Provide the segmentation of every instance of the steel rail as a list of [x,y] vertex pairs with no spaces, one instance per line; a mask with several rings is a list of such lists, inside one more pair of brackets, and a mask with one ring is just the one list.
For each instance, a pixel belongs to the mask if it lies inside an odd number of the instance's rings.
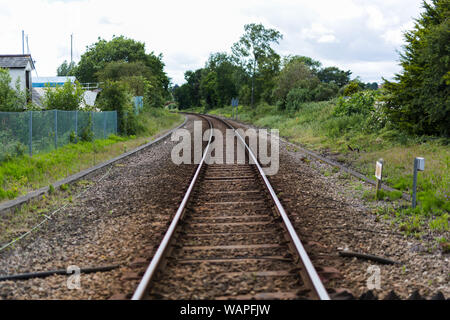
[[231,124],[224,120],[216,117],[212,117],[221,121],[234,131],[234,133],[248,151],[250,156],[254,162],[273,200],[287,230],[291,239],[294,244],[308,275],[318,296],[322,300],[330,300],[329,296],[305,249],[286,213],[282,205],[272,187],[257,159],[253,152],[242,137]]
[[132,300],[140,300],[144,297],[150,283],[157,270],[160,263],[163,259],[165,253],[168,247],[180,220],[182,216],[186,205],[190,197],[192,191],[208,154],[208,151],[210,147],[213,134],[213,128],[212,124],[208,118],[203,117],[208,123],[210,127],[210,135],[207,146],[205,149],[204,154],[194,176],[182,201],[169,227],[169,228],[164,237],[142,279],[132,297]]

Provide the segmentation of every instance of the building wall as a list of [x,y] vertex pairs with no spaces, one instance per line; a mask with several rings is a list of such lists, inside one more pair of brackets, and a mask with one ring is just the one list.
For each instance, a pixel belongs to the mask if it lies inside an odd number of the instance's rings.
[[12,88],[16,89],[16,84],[18,78],[20,82],[20,89],[23,90],[24,90],[26,86],[25,74],[25,69],[9,69],[9,73],[12,79],[10,84]]
[[9,69],[9,73],[12,79],[11,84],[10,82],[11,87],[15,89],[16,87],[16,82],[18,78],[20,82],[20,88],[22,91],[25,90],[26,86],[26,71],[30,71],[29,74],[29,78],[30,90],[32,85],[31,68],[30,64],[28,63],[27,67],[23,69],[24,68],[21,69],[17,68]]

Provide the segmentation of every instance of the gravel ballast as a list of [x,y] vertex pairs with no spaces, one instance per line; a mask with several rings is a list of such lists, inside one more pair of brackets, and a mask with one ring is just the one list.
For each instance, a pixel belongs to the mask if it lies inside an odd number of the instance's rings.
[[[107,299],[118,294],[129,295],[133,293],[139,281],[136,275],[149,260],[156,249],[154,247],[160,242],[175,211],[184,194],[194,170],[194,165],[174,165],[170,159],[171,150],[175,142],[171,142],[170,136],[146,149],[92,175],[81,182],[85,185],[90,185],[89,190],[65,209],[57,214],[40,229],[16,244],[13,249],[0,252],[0,275],[4,275],[64,269],[72,265],[82,268],[120,264],[120,268],[107,272],[80,275],[80,289],[69,289],[66,282],[75,279],[64,275],[52,276],[46,278],[21,281],[8,281],[0,282],[0,299]],[[190,116],[185,128],[192,130],[194,124]],[[102,176],[104,180],[98,181]]]
[[[66,282],[74,278],[61,275],[38,279],[0,282],[0,299],[108,299],[112,297],[130,297],[139,283],[140,275],[157,249],[196,169],[195,165],[176,165],[169,159],[174,143],[168,138],[108,168],[103,169],[85,179],[81,185],[72,189],[76,191],[88,190],[64,210],[55,215],[43,228],[17,243],[12,249],[0,252],[0,276],[22,273],[64,269],[72,265],[84,268],[120,264],[119,268],[107,272],[82,274],[80,280],[80,289],[69,289]],[[268,177],[271,183],[331,295],[347,290],[357,297],[369,291],[368,283],[377,284],[370,278],[380,271],[380,288],[373,291],[378,297],[385,298],[392,289],[403,299],[407,298],[415,291],[428,298],[440,290],[448,299],[450,295],[450,256],[435,248],[436,244],[432,236],[421,240],[404,236],[396,226],[372,213],[372,204],[362,198],[363,190],[372,190],[373,186],[361,182],[293,148],[291,144],[280,141],[280,171],[274,176]],[[341,250],[380,256],[399,263],[387,265],[361,259],[339,256]],[[192,132],[194,116],[190,116],[186,128]],[[238,123],[232,123],[236,126],[245,127]],[[379,206],[386,205],[380,201]]]
[[[295,146],[280,139],[280,171],[274,176],[268,178],[279,197],[308,252],[312,261],[319,270],[323,267],[331,268],[330,278],[325,280],[325,285],[331,293],[346,290],[359,297],[370,289],[380,298],[385,298],[392,289],[400,298],[407,299],[416,291],[429,299],[440,290],[446,298],[450,298],[450,254],[445,254],[437,246],[433,237],[425,237],[421,240],[403,235],[398,227],[372,213],[373,202],[369,203],[362,196],[365,190],[373,190],[373,186],[359,180],[295,149]],[[373,255],[395,260],[398,264],[386,265],[362,259],[343,257],[338,254],[343,250]],[[374,277],[379,270],[380,277],[379,290]],[[236,127],[249,127],[237,122],[230,122]],[[377,206],[384,207],[387,203],[377,202]],[[327,177],[322,172],[328,172]],[[448,232],[444,236],[449,237]]]

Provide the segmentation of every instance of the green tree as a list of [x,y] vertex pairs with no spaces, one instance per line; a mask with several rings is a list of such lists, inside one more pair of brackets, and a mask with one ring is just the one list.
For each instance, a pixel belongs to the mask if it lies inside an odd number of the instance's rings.
[[270,56],[260,59],[259,66],[259,71],[255,79],[255,91],[259,93],[257,96],[262,101],[264,101],[270,104],[274,103],[273,98],[273,91],[276,86],[277,82],[277,77],[280,73],[281,57],[275,53]]
[[117,111],[118,119],[118,132],[123,135],[135,134],[135,119],[131,100],[130,89],[127,84],[121,81],[108,81],[103,86],[102,91],[96,101],[96,107],[100,108],[103,111]]
[[423,5],[424,11],[416,21],[414,28],[404,34],[407,44],[404,48],[404,52],[400,56],[400,60],[403,71],[394,78],[398,82],[385,81],[386,99],[384,109],[390,120],[401,128],[413,133],[450,136],[450,85],[449,81],[450,77],[450,0],[432,0],[430,4],[424,1]]
[[[83,54],[77,67],[75,68],[74,73],[79,81],[84,83],[91,82],[98,82],[100,76],[107,65],[112,62],[134,63],[139,62],[143,63],[150,71],[153,80],[152,87],[160,89],[164,96],[169,97],[169,93],[168,89],[170,81],[164,70],[164,64],[162,61],[162,55],[157,56],[152,52],[147,54],[145,50],[145,44],[122,36],[118,37],[113,37],[111,41],[107,41],[103,39],[99,38],[97,42],[92,45],[87,47],[87,51]],[[127,68],[122,65],[122,69],[116,65],[115,70],[123,71]],[[128,72],[132,68],[137,66],[137,63],[128,68]],[[112,71],[112,66],[108,72]]]
[[127,84],[131,94],[135,96],[144,96],[146,105],[154,107],[161,107],[164,103],[163,99],[164,93],[161,85],[156,77],[152,75],[152,70],[141,61],[132,62],[114,61],[109,63],[101,70],[96,74],[100,82],[115,81],[120,81]]
[[[301,59],[293,59],[284,66],[277,79],[277,83],[273,93],[274,97],[278,102],[281,109],[286,109],[286,100],[289,93],[292,89],[299,89],[312,90],[318,86],[320,82],[316,75],[313,72]],[[305,95],[303,91],[297,91],[296,96],[298,96],[301,92],[301,98],[294,98],[293,95],[291,101],[304,101],[306,96],[312,99],[313,95],[311,94]]]
[[306,56],[300,56],[296,55],[292,56],[293,55],[289,55],[283,59],[283,67],[295,60],[296,61],[303,62],[306,66],[310,68],[310,70],[314,73],[318,73],[322,65],[323,64],[319,61],[314,59]]
[[320,80],[325,83],[333,83],[340,87],[342,87],[346,85],[350,82],[350,77],[352,73],[350,70],[346,71],[340,70],[339,68],[335,67],[328,67],[320,70],[317,74]]
[[58,67],[57,72],[57,76],[73,76],[76,64],[74,62],[68,63],[66,60]]
[[202,78],[203,70],[204,69],[199,69],[195,71],[189,71],[185,72],[185,79],[187,82],[187,86],[189,94],[189,100],[190,104],[189,107],[197,107],[201,105],[201,100],[200,87]]
[[113,61],[106,64],[104,68],[98,71],[96,75],[98,80],[102,82],[109,80],[117,81],[127,77],[142,76],[148,79],[152,76],[151,70],[144,62],[140,61],[133,62],[117,61]]
[[345,96],[351,96],[356,93],[364,89],[364,87],[362,83],[356,80],[353,80],[347,85],[342,88],[342,94]]
[[174,88],[173,93],[175,99],[178,103],[179,107],[179,109],[186,109],[192,106],[191,99],[190,90],[187,83],[186,85],[186,83],[181,86],[177,86],[177,84]]
[[205,107],[210,108],[218,105],[219,97],[218,92],[217,73],[214,71],[208,71],[206,68],[205,75],[201,77],[200,87],[200,91],[203,103]]
[[12,80],[8,70],[0,68],[0,111],[23,111],[25,107],[26,103],[26,93],[20,90],[20,84],[18,79],[15,90],[11,86],[11,82]]
[[232,46],[232,50],[234,57],[245,69],[251,77],[251,106],[253,107],[254,103],[255,87],[255,77],[257,73],[262,65],[263,61],[269,57],[276,55],[275,50],[270,46],[274,43],[278,43],[283,37],[279,31],[272,29],[267,29],[261,24],[248,24],[244,26],[245,33],[241,37],[239,41]]
[[46,87],[45,93],[43,101],[43,105],[49,110],[53,109],[64,110],[77,110],[80,106],[83,101],[84,97],[84,91],[81,86],[78,82],[74,83],[67,81],[63,86],[53,87]]
[[238,96],[238,90],[245,80],[245,71],[239,66],[234,64],[232,58],[225,53],[216,53],[210,55],[208,62],[206,64],[205,69],[216,72],[216,77],[217,85],[216,89],[218,97],[217,106],[223,106],[229,104],[233,98]]

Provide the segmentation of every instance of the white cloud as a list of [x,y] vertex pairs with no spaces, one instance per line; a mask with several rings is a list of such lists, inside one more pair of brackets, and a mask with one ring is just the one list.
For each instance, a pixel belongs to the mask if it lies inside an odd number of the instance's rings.
[[368,16],[367,25],[370,29],[375,30],[377,31],[382,30],[386,27],[387,23],[382,12],[377,6],[371,5],[365,8]]
[[[284,39],[277,48],[282,54],[304,54],[322,61],[333,61],[339,65],[354,66],[353,74],[371,78],[390,77],[397,70],[395,66],[397,57],[395,50],[400,48],[403,41],[401,33],[419,13],[421,0],[328,0],[277,0],[181,1],[148,1],[128,0],[125,5],[123,1],[91,0],[18,0],[14,1],[0,0],[0,54],[21,52],[21,29],[28,33],[31,52],[36,60],[37,70],[41,76],[54,75],[58,66],[65,60],[70,59],[70,34],[74,34],[74,56],[77,61],[87,46],[93,44],[99,36],[109,40],[114,35],[123,35],[146,43],[147,50],[163,54],[166,70],[175,83],[183,83],[185,70],[203,67],[210,52],[228,51],[232,44],[238,40],[242,33],[244,24],[254,22],[278,29],[284,34]],[[377,63],[380,68],[374,67]]]

